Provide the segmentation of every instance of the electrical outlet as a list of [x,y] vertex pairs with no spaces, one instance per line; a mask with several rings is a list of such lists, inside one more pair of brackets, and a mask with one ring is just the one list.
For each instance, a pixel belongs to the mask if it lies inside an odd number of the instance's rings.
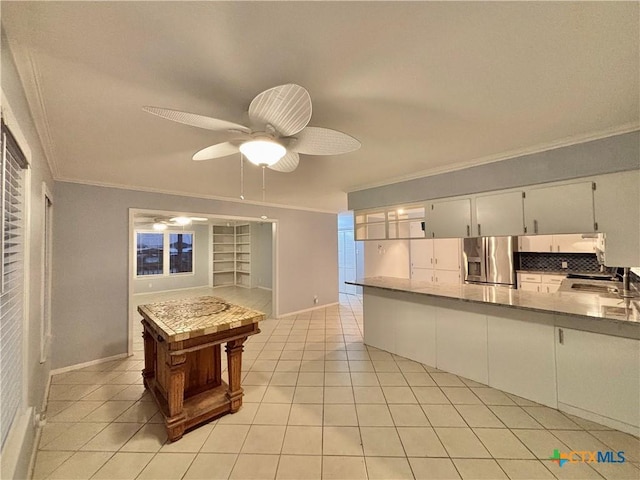
[[562,261],[561,264],[561,268],[565,269],[568,268],[568,262],[564,261]]
[[318,296],[316,294],[314,297],[313,303],[314,301],[314,304],[318,304],[319,302]]

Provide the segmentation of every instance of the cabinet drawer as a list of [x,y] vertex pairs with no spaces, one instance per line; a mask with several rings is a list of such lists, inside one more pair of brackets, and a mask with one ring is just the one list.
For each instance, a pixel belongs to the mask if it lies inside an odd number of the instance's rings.
[[566,278],[566,276],[560,275],[544,275],[543,273],[542,278],[542,282],[551,284],[558,285]]
[[532,282],[541,283],[542,281],[542,275],[540,274],[519,274],[519,281],[522,282]]

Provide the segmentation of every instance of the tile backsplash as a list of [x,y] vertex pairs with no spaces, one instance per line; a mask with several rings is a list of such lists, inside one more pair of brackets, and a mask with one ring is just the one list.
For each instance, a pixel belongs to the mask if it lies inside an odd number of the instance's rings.
[[[596,254],[588,253],[545,253],[519,252],[519,269],[524,270],[557,271],[564,270],[574,272],[598,272],[600,267],[597,261]],[[567,262],[567,268],[562,268],[562,262]]]

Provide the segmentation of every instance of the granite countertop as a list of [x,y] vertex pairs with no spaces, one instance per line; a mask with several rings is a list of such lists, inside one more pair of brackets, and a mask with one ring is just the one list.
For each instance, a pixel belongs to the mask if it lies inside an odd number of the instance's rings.
[[263,312],[249,309],[241,306],[228,303],[223,299],[211,296],[197,297],[142,305],[138,307],[138,311],[145,319],[156,327],[166,342],[175,342],[231,329],[265,320],[266,316]]
[[463,301],[507,306],[513,308],[597,319],[620,324],[640,330],[640,298],[623,299],[613,295],[602,295],[590,293],[559,292],[548,294],[500,287],[466,284],[435,285],[429,282],[389,277],[370,277],[345,283],[367,287],[373,287],[388,290],[455,299]]
[[517,269],[516,273],[535,274],[563,275],[583,275],[594,276],[610,277],[612,276],[604,273],[590,271],[586,271],[568,270],[567,269],[561,270],[555,270]]

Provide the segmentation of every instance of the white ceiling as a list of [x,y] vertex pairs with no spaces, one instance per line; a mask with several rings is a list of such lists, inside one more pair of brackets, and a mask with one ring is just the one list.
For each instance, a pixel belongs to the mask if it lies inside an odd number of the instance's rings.
[[[2,26],[11,47],[40,134],[56,179],[198,195],[239,198],[239,156],[194,163],[190,158],[195,151],[229,137],[164,120],[142,112],[142,105],[154,105],[207,115],[242,123],[251,98],[265,89],[284,83],[297,83],[309,89],[314,109],[311,124],[348,132],[363,143],[360,151],[333,157],[302,156],[299,168],[290,174],[267,171],[267,202],[332,211],[345,210],[347,190],[494,160],[508,156],[639,128],[639,2],[193,2],[2,2]],[[245,167],[247,200],[261,200],[259,167]]]

